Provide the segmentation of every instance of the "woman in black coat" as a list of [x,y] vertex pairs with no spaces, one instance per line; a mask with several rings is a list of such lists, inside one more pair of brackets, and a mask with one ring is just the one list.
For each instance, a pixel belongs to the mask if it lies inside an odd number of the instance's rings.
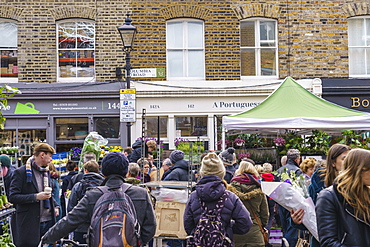
[[352,246],[350,247],[370,246],[370,161],[370,151],[362,149],[353,149],[348,154],[343,163],[344,169],[335,180],[334,185],[320,192],[317,200],[316,209],[316,213],[320,243],[322,247],[331,246]]

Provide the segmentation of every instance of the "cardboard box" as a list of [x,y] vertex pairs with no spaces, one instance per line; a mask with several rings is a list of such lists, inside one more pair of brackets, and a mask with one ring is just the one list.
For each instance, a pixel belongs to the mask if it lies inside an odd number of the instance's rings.
[[186,205],[185,203],[171,202],[167,202],[157,201],[156,204],[155,211],[157,226],[156,230],[155,237],[175,237],[181,239],[185,239],[187,235],[184,229],[184,225],[183,220],[184,212]]

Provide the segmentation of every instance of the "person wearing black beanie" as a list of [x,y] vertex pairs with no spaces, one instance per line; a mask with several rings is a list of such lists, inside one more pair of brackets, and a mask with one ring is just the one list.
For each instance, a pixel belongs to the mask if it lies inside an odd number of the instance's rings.
[[123,153],[114,151],[105,156],[102,161],[102,174],[106,177],[100,186],[87,190],[85,195],[78,203],[68,214],[68,215],[51,227],[42,238],[42,243],[52,244],[70,232],[72,232],[80,225],[87,222],[90,224],[92,215],[94,211],[94,207],[99,198],[104,194],[100,187],[103,186],[107,186],[109,190],[125,189],[125,193],[129,196],[133,203],[137,214],[137,220],[140,226],[140,239],[143,245],[146,245],[154,236],[156,228],[156,220],[152,204],[147,190],[138,186],[125,183],[124,179],[127,173],[129,163],[127,158]]
[[124,154],[120,152],[115,151],[109,153],[103,158],[102,163],[102,169],[101,171],[103,175],[107,177],[108,176],[114,174],[124,177],[126,176],[128,169],[129,162],[127,158]]

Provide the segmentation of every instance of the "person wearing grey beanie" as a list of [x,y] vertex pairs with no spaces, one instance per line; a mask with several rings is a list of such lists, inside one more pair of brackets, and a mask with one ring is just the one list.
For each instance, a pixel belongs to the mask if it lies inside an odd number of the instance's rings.
[[236,170],[234,165],[232,164],[236,163],[235,149],[231,147],[226,150],[220,153],[219,156],[225,166],[226,172],[224,179],[225,179],[227,183],[230,183],[231,180],[234,175],[235,171]]

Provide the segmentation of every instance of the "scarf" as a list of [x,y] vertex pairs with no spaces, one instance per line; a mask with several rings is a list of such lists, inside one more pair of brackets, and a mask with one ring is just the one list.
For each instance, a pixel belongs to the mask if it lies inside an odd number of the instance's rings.
[[232,182],[237,182],[242,184],[251,185],[258,185],[256,186],[261,187],[261,185],[259,181],[258,182],[258,177],[255,175],[250,174],[246,173],[242,173],[242,174],[234,176],[231,181]]
[[[27,160],[26,165],[26,182],[28,183],[32,182],[32,177],[33,173],[32,172],[32,168],[33,168],[41,173],[43,173],[43,189],[46,189],[44,188],[49,187],[49,180],[48,171],[49,171],[48,167],[41,167],[37,165],[34,161],[34,157],[31,157]],[[44,208],[48,209],[49,207],[50,209],[50,199],[45,199],[44,202]]]

